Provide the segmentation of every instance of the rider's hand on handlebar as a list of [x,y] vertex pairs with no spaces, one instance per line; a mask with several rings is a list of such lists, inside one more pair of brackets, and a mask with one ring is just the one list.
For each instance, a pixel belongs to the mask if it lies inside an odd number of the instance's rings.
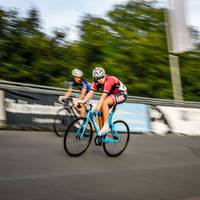
[[63,104],[64,102],[67,98],[66,96],[59,96],[57,101]]
[[85,101],[83,100],[78,100],[74,103],[76,108],[80,109],[81,108],[84,103],[85,105]]

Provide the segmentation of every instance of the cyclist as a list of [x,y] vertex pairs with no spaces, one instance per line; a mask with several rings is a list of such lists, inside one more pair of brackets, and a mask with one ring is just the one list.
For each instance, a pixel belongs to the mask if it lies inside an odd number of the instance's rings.
[[[64,96],[59,96],[58,100],[61,102],[62,102],[68,98],[72,95],[72,92],[74,87],[78,88],[81,92],[79,98],[78,96],[78,100],[83,100],[86,94],[90,91],[91,87],[91,85],[87,80],[83,79],[83,72],[81,70],[77,69],[73,69],[72,72],[72,79],[69,83],[69,87]],[[81,117],[85,117],[86,111],[85,106],[84,106],[80,109],[82,110],[77,110],[80,112],[81,116]]]
[[[107,75],[102,67],[96,67],[93,71],[92,73],[94,81],[91,86],[91,90],[89,92],[82,101],[78,101],[83,104],[84,104],[94,95],[94,91],[98,90],[100,87],[103,91],[103,92],[97,105],[96,110],[98,112],[102,111],[103,115],[103,119],[102,118],[101,120],[102,116],[99,116],[99,124],[101,129],[99,133],[97,134],[100,136],[104,135],[110,131],[110,128],[108,123],[109,111],[110,107],[114,106],[113,105],[125,102],[127,97],[127,89],[125,85],[118,79],[114,76]],[[102,119],[103,120],[103,124],[102,121]]]

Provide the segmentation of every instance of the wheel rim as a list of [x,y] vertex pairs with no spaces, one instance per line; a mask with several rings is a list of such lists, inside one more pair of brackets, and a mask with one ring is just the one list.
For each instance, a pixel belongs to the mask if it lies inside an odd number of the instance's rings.
[[105,137],[113,139],[115,139],[116,142],[104,142],[103,145],[104,151],[105,151],[107,155],[112,156],[117,156],[123,152],[126,148],[128,144],[129,138],[129,130],[128,126],[125,122],[121,121],[117,121],[115,122],[114,123],[114,127],[118,134],[119,135],[111,134],[113,133],[108,133]]
[[92,139],[92,128],[90,122],[85,129],[84,135],[82,134],[83,132],[84,126],[81,126],[85,123],[85,119],[84,118],[80,118],[78,119],[77,119],[70,125],[66,131],[64,139],[64,146],[65,150],[68,154],[72,156],[76,156],[80,155],[86,151],[90,144]]
[[54,130],[56,134],[57,135],[61,137],[65,135],[64,134],[66,130],[69,125],[74,119],[74,118],[67,109],[63,109],[59,111],[54,120]]

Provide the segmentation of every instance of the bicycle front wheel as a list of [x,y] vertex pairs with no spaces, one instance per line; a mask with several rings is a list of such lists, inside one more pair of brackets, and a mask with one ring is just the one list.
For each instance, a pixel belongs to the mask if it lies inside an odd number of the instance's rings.
[[103,148],[106,154],[111,157],[119,156],[126,148],[128,144],[130,136],[130,133],[129,128],[126,122],[120,120],[113,122],[114,126],[114,130],[113,133],[109,133],[103,138],[111,138],[111,140],[107,142],[108,141],[103,142]]
[[63,108],[58,111],[56,116],[55,116],[53,124],[53,128],[55,133],[58,137],[63,137],[67,128],[71,122],[75,119],[75,117],[71,115],[71,111],[67,108]]
[[91,142],[93,134],[92,127],[91,123],[90,122],[86,124],[86,119],[84,118],[79,118],[77,119],[76,119],[70,124],[65,133],[64,138],[64,148],[66,153],[71,156],[79,156],[85,152],[88,148]]

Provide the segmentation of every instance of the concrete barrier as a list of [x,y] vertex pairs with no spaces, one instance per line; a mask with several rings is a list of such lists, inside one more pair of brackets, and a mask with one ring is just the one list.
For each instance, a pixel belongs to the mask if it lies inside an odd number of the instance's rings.
[[[22,127],[37,128],[38,130],[51,127],[48,123],[52,123],[53,117],[58,109],[60,109],[59,105],[55,105],[55,101],[58,96],[64,94],[65,90],[64,88],[59,88],[37,85],[28,84],[5,81],[0,80],[0,127],[14,128],[13,127],[19,128]],[[150,121],[148,130],[153,133],[163,135],[174,133],[193,135],[199,135],[200,114],[200,102],[184,101],[178,101],[162,99],[147,98],[132,96],[128,96],[127,101],[128,104],[140,104],[147,105],[150,109],[150,116],[149,114]],[[136,122],[141,124],[142,120],[139,121],[133,117],[131,117],[131,124],[136,125]],[[95,93],[94,99],[99,99],[99,93]],[[75,95],[79,94],[79,91],[75,90],[74,93]],[[131,111],[133,116],[136,110]],[[137,117],[143,114],[140,111]],[[123,109],[121,113],[123,116]]]
[[4,99],[5,95],[3,90],[0,90],[0,128],[5,127],[6,123],[6,118],[5,107],[5,103]]

